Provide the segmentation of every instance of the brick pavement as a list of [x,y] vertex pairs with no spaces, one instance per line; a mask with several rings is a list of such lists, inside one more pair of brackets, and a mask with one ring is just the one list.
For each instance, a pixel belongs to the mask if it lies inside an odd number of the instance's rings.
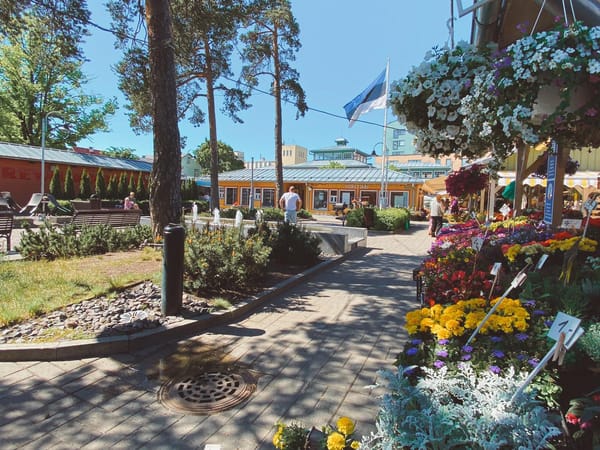
[[[376,382],[378,369],[390,368],[406,337],[403,327],[403,314],[416,305],[412,270],[420,263],[431,242],[424,223],[416,223],[403,235],[369,233],[367,247],[356,250],[339,263],[273,298],[260,308],[233,324],[221,326],[189,339],[156,345],[135,353],[68,361],[0,362],[0,438],[3,448],[61,449],[142,448],[225,450],[269,449],[277,420],[299,422],[308,427],[334,423],[341,414],[356,419],[359,436],[375,430],[375,419],[382,390],[367,388]],[[216,363],[249,368],[258,378],[256,391],[246,402],[226,411],[206,416],[186,414],[165,408],[158,400],[157,394],[162,383],[171,377],[200,370]]]

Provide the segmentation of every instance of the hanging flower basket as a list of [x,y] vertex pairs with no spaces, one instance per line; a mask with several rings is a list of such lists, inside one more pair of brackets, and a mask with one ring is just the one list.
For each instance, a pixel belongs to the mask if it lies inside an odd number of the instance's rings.
[[480,192],[483,189],[487,186],[489,177],[488,174],[483,171],[483,166],[476,164],[474,164],[468,167],[462,167],[457,171],[450,173],[445,181],[446,185],[446,190],[450,195],[458,197],[463,197]]
[[552,138],[572,148],[600,145],[600,27],[588,27],[578,22],[569,26],[559,25],[554,29],[523,37],[495,56],[494,70],[480,75],[476,78],[470,95],[462,99],[461,112],[466,118],[465,125],[473,140],[479,138],[481,143],[495,144],[497,151],[508,152],[516,139],[533,144]]

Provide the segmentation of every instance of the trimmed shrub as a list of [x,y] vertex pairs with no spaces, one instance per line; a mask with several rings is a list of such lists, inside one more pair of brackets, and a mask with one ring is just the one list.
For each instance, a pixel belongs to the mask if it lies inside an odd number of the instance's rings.
[[230,228],[222,227],[211,230],[209,226],[198,229],[188,230],[186,241],[184,261],[184,285],[187,292],[198,293],[205,291],[218,292],[234,286],[240,289],[247,289],[265,273],[271,251],[269,247],[264,244],[260,236],[252,236],[244,237],[237,228]]
[[272,248],[272,259],[280,263],[297,265],[302,266],[308,266],[317,262],[321,253],[320,245],[321,239],[316,235],[306,231],[297,226],[285,222],[279,224],[270,239],[270,244]]
[[375,210],[375,221],[374,228],[375,230],[396,232],[404,230],[408,228],[410,221],[410,211],[404,208],[386,208],[388,209]]

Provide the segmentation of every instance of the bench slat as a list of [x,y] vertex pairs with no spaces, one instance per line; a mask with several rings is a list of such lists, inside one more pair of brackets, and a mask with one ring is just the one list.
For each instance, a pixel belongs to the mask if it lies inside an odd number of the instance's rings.
[[78,210],[74,215],[70,224],[80,227],[84,225],[89,225],[89,226],[105,224],[114,227],[125,227],[138,225],[140,222],[141,214],[141,210]]

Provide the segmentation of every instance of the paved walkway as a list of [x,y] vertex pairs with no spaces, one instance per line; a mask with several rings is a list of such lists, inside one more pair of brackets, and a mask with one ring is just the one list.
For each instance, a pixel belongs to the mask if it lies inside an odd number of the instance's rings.
[[[367,247],[353,252],[345,260],[281,294],[237,323],[213,329],[194,338],[152,347],[138,353],[71,361],[0,363],[0,440],[2,448],[60,449],[143,448],[226,450],[270,449],[275,422],[282,420],[319,428],[327,423],[333,424],[341,414],[357,420],[357,435],[375,431],[375,419],[382,391],[366,388],[377,380],[377,370],[391,367],[406,338],[403,322],[404,312],[417,306],[412,271],[421,261],[431,243],[424,223],[416,223],[403,235],[369,233]],[[258,377],[256,390],[248,401],[229,410],[211,415],[194,415],[166,408],[157,398],[161,383],[181,374],[203,373],[217,364],[222,367],[247,368]]]

